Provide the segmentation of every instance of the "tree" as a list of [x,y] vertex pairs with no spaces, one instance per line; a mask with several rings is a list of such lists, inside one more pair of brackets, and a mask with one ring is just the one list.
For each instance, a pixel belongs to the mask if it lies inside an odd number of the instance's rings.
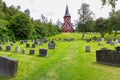
[[48,22],[47,17],[45,17],[42,13],[41,16],[41,22],[46,23]]
[[111,30],[112,28],[115,32],[114,36],[116,37],[117,35],[117,31],[120,30],[120,25],[119,27],[120,23],[120,10],[117,11],[113,13],[114,12],[110,12],[110,17],[109,17],[111,24]]
[[97,19],[95,23],[96,24],[95,29],[96,31],[100,33],[100,34],[103,39],[105,35],[109,30],[109,21],[108,20],[101,17]]
[[31,10],[27,9],[23,12],[27,15],[30,16],[30,11]]
[[14,32],[15,36],[16,37],[20,39],[27,39],[31,37],[32,35],[33,27],[30,20],[29,16],[23,13],[21,13],[19,12],[18,14],[14,15],[10,21],[10,24],[9,29],[13,31],[11,32]]
[[82,39],[84,39],[84,34],[86,31],[89,25],[88,22],[89,24],[92,20],[93,22],[94,14],[89,8],[89,5],[86,3],[82,3],[81,7],[82,8],[78,9],[79,18],[77,30],[78,32],[82,31],[83,35],[82,33]]
[[106,5],[107,4],[111,5],[112,9],[114,10],[116,6],[116,2],[119,0],[100,0],[102,1],[102,5]]

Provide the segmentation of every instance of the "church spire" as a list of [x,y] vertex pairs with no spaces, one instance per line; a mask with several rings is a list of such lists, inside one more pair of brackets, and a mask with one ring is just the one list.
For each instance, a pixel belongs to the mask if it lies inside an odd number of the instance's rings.
[[67,4],[66,7],[65,16],[70,16],[68,6]]

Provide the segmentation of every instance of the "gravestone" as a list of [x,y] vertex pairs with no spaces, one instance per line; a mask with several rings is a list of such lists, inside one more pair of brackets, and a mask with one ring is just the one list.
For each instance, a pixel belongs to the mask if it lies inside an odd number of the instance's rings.
[[20,40],[20,44],[24,44],[24,40]]
[[8,43],[10,46],[10,40],[8,38]]
[[53,39],[52,41],[50,42],[54,44],[55,43]]
[[13,43],[16,43],[15,39],[14,41],[13,39]]
[[3,44],[5,44],[6,43],[6,39],[4,37],[3,39]]
[[114,43],[117,44],[118,43],[118,39],[115,39]]
[[26,50],[24,48],[22,51],[22,54],[26,54]]
[[43,45],[44,44],[42,40],[41,42],[40,40],[39,45]]
[[90,52],[90,46],[86,46],[86,52]]
[[2,43],[2,41],[0,41],[0,46]]
[[116,43],[112,42],[110,44],[111,46],[115,46],[113,45]]
[[36,46],[36,44],[32,44],[32,48],[35,48]]
[[29,42],[28,44],[27,42],[26,47],[29,48],[30,46]]
[[107,39],[106,42],[108,44],[109,44],[113,41],[111,39]]
[[48,56],[48,50],[46,49],[39,49],[39,56]]
[[18,45],[15,49],[15,52],[20,52],[20,47]]
[[48,43],[48,48],[51,49],[55,49],[56,45],[55,43]]
[[39,43],[36,41],[33,43],[37,45]]
[[13,46],[13,43],[11,43],[10,46]]
[[18,61],[14,59],[9,58],[4,56],[0,56],[0,75],[4,76],[13,77],[17,74],[18,68]]
[[103,50],[97,50],[96,53],[96,61],[103,64],[107,64],[116,66],[120,66],[120,51],[116,51],[107,49]]
[[11,51],[11,46],[6,46],[6,51]]
[[116,51],[120,51],[120,46],[118,46],[117,48],[116,46]]
[[35,54],[35,50],[30,50],[30,55],[34,55]]
[[104,40],[104,38],[101,38],[102,43]]
[[120,39],[118,39],[118,43],[120,43]]
[[3,46],[0,45],[0,50],[3,50]]

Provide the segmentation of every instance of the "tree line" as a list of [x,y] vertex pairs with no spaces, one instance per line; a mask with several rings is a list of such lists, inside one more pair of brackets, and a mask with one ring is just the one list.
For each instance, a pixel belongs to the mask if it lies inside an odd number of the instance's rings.
[[0,1],[0,39],[4,38],[13,39],[18,39],[16,40],[25,39],[34,39],[39,38],[46,37],[60,33],[61,31],[57,25],[53,25],[52,23],[47,21],[47,18],[43,15],[41,15],[41,20],[39,19],[34,20],[34,19],[30,17],[30,11],[31,10],[27,9],[23,11],[20,10],[20,6],[14,7],[13,5],[9,7],[6,4],[6,3],[1,0]]
[[[86,32],[99,32],[102,38],[104,38],[105,34],[108,33],[113,33],[114,31],[114,36],[116,39],[117,34],[120,29],[120,10],[115,11],[115,6],[116,2],[115,4],[116,0],[115,2],[112,2],[113,1],[115,0],[110,0],[108,1],[112,1],[107,3],[110,4],[112,6],[112,10],[109,14],[109,16],[110,17],[106,18],[101,17],[95,20],[94,17],[95,14],[88,8],[90,7],[89,4],[85,3],[82,3],[81,7],[80,8],[79,10],[78,8],[79,19],[77,23],[78,25],[77,29],[76,29],[77,31],[82,33],[82,38],[83,40],[85,35],[83,34]],[[107,1],[107,0],[102,0],[103,2],[102,6],[103,4],[103,6],[106,5]]]

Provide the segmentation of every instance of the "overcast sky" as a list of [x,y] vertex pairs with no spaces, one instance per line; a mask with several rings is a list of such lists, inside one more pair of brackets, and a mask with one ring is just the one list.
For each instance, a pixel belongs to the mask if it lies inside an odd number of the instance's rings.
[[[61,22],[63,22],[63,18],[65,13],[66,5],[67,3],[68,5],[70,14],[72,19],[72,23],[74,23],[74,21],[78,19],[78,13],[77,15],[78,10],[80,7],[83,1],[84,2],[85,2],[90,5],[91,12],[92,10],[95,14],[95,18],[102,17],[108,17],[109,15],[110,10],[111,12],[111,7],[109,6],[104,6],[102,9],[101,6],[102,8],[101,1],[102,0],[2,0],[5,1],[8,6],[13,5],[16,7],[18,5],[22,6],[21,7],[21,10],[24,11],[25,9],[29,9],[30,11],[31,18],[32,16],[35,19],[40,19],[42,13],[43,14],[48,18],[49,21],[50,17],[54,23],[55,23],[59,18]],[[120,9],[120,5],[117,5],[117,6],[116,10]],[[117,3],[120,4],[120,2]]]

